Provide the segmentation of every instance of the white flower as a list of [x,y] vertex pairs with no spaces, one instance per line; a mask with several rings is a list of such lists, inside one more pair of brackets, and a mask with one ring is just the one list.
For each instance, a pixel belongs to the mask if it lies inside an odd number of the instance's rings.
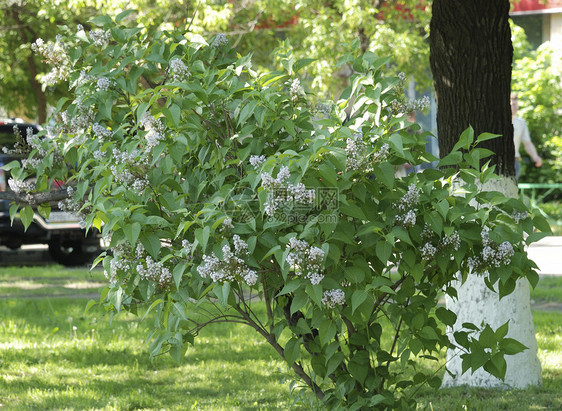
[[264,155],[256,156],[258,155],[252,155],[249,160],[250,164],[255,168],[257,168],[262,165],[264,161],[265,162],[266,159]]
[[96,84],[98,89],[105,91],[106,91],[112,86],[112,82],[109,79],[102,77],[98,79]]
[[228,44],[229,43],[227,38],[225,34],[221,33],[215,37],[215,38],[212,44],[212,47],[216,48],[221,47]]
[[351,138],[347,138],[346,153],[346,169],[351,170],[359,170],[363,164],[364,158],[364,146],[361,134],[355,133]]
[[445,236],[442,240],[443,247],[444,246],[451,246],[455,251],[459,249],[461,242],[460,237],[457,231],[455,231],[449,236]]
[[172,80],[175,82],[183,82],[187,80],[191,75],[189,69],[180,58],[175,58],[170,61],[170,67],[172,71]]
[[380,150],[373,155],[373,158],[375,162],[380,162],[384,161],[388,158],[389,152],[390,147],[388,143],[384,143],[381,147]]
[[294,79],[291,84],[290,89],[290,94],[291,98],[293,101],[297,99],[299,95],[304,94],[304,90],[301,85],[299,79]]
[[428,242],[424,244],[424,245],[420,250],[422,257],[422,259],[427,260],[431,260],[435,255],[437,251],[437,248],[432,245],[432,244]]
[[345,304],[345,294],[343,290],[339,289],[333,289],[324,291],[323,296],[321,302],[326,305],[330,308],[334,308],[337,305],[341,305]]
[[228,217],[225,217],[222,223],[221,230],[222,231],[226,230],[227,229],[233,229],[234,227],[232,223],[232,219],[230,216],[226,216]]
[[89,31],[89,36],[92,41],[94,45],[101,47],[106,46],[109,41],[111,38],[111,34],[109,30],[105,31],[101,29],[97,29]]
[[10,188],[14,193],[18,193],[29,192],[35,189],[35,184],[31,181],[26,181],[16,180],[13,178],[9,178],[8,183],[8,185]]
[[307,242],[292,237],[286,246],[292,250],[288,254],[285,261],[296,275],[299,276],[305,273],[305,277],[314,285],[319,284],[325,276],[322,274],[323,268],[324,251],[318,247],[314,246],[310,246]]
[[403,217],[401,221],[404,226],[407,227],[412,227],[415,225],[416,221],[416,215],[414,211],[413,210],[409,210]]
[[94,133],[95,137],[99,139],[101,143],[102,141],[103,143],[104,139],[110,137],[113,133],[105,127],[101,125],[98,123],[94,123],[92,127],[92,132]]

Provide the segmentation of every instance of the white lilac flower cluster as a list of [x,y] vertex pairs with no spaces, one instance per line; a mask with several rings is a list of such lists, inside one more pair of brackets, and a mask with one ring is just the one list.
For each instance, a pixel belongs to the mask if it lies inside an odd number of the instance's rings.
[[112,131],[108,129],[104,126],[99,124],[100,123],[94,123],[92,127],[92,131],[94,135],[98,140],[101,144],[102,143],[108,138],[112,136]]
[[[138,150],[134,150],[131,152],[127,152],[114,148],[112,152],[114,164],[110,165],[109,169],[114,176],[117,182],[118,182],[140,194],[151,184],[146,177],[137,175],[140,174],[139,171],[135,175],[130,171],[136,168],[141,169],[148,165],[148,160],[142,156],[142,153]],[[94,157],[103,156],[102,152],[94,152]]]
[[428,261],[433,259],[437,252],[446,248],[452,248],[455,252],[460,248],[461,242],[460,236],[456,230],[449,235],[445,235],[440,244],[436,246],[430,241],[433,234],[430,230],[426,224],[422,233],[422,238],[426,240],[425,244],[420,248],[420,252],[423,260],[427,260]]
[[528,212],[513,211],[512,215],[511,216],[516,224],[519,224],[520,221],[526,219],[528,216]]
[[97,47],[102,47],[106,46],[111,38],[111,32],[108,30],[105,31],[101,29],[97,29],[89,31],[89,36],[94,45],[99,46]]
[[69,57],[67,51],[67,46],[62,40],[61,36],[57,35],[55,42],[45,42],[40,38],[33,43],[31,47],[33,52],[43,57],[45,63],[49,64],[52,67],[50,72],[45,75],[40,79],[42,83],[48,86],[54,85],[60,81],[64,81],[68,79],[71,71],[71,66]]
[[359,133],[354,133],[351,138],[347,138],[346,145],[346,170],[359,170],[362,166],[365,159],[365,146],[363,142],[362,135]]
[[46,141],[51,142],[46,139],[42,139],[38,136],[33,133],[33,128],[29,127],[26,130],[26,141],[29,146],[34,150],[36,150],[39,156],[43,157],[47,155],[47,150],[43,146],[43,142]]
[[373,154],[373,160],[376,162],[381,162],[385,161],[388,157],[390,149],[390,147],[388,143],[384,143],[378,151]]
[[323,280],[324,276],[322,273],[323,269],[324,251],[318,247],[309,245],[306,241],[300,240],[293,237],[286,246],[291,250],[286,257],[286,261],[292,271],[298,276],[304,275],[314,285],[318,284]]
[[248,246],[246,242],[241,239],[238,235],[234,235],[233,238],[234,251],[229,244],[225,244],[222,248],[222,258],[217,257],[214,252],[210,255],[203,255],[203,263],[197,269],[198,273],[204,278],[209,278],[214,282],[221,283],[229,281],[242,281],[251,286],[255,285],[258,279],[257,273],[253,270],[249,268],[243,258],[248,256]]
[[142,127],[148,132],[145,136],[147,147],[150,149],[154,147],[165,139],[164,131],[165,133],[165,126],[160,118],[155,119],[149,112],[145,113],[140,122]]
[[416,224],[416,220],[415,207],[419,201],[420,194],[418,189],[415,184],[410,184],[407,192],[398,202],[394,203],[394,207],[398,209],[401,214],[398,214],[395,218],[397,222],[407,227],[411,227]]
[[187,256],[190,256],[192,253],[194,249],[193,243],[189,242],[188,240],[184,239],[181,244],[182,245],[182,249],[180,250],[180,254]]
[[345,294],[343,290],[339,289],[332,289],[324,291],[323,296],[321,302],[330,308],[334,308],[337,305],[341,305],[345,304]]
[[461,243],[461,240],[458,232],[454,231],[449,235],[445,235],[445,236],[442,240],[442,246],[445,247],[450,247],[454,249],[456,252],[459,248]]
[[489,236],[489,227],[484,225],[481,234],[482,243],[484,247],[480,255],[476,257],[469,257],[467,260],[467,264],[470,270],[476,274],[487,272],[487,269],[491,267],[499,267],[502,265],[507,265],[511,263],[511,258],[514,254],[514,250],[513,246],[510,242],[505,241],[498,245]]
[[170,68],[172,72],[172,81],[177,82],[183,82],[187,80],[190,76],[190,72],[188,68],[180,58],[175,58],[170,61]]
[[[59,134],[59,132],[77,135],[85,132],[90,129],[94,121],[95,115],[91,107],[84,104],[81,98],[78,98],[74,101],[75,111],[71,113],[67,111],[61,112],[61,118],[62,124],[58,124],[53,134]],[[58,130],[58,126],[63,126],[63,130]]]
[[41,159],[37,158],[32,158],[30,159],[22,159],[21,162],[22,167],[29,170],[33,170],[41,164]]
[[9,178],[8,181],[8,185],[13,192],[17,194],[23,193],[27,193],[33,191],[35,188],[35,184],[33,181],[25,180],[27,181],[16,180],[13,178]]
[[138,244],[135,251],[135,255],[137,263],[136,267],[136,271],[142,279],[156,282],[163,288],[164,288],[171,284],[173,277],[171,272],[162,262],[156,261],[149,255],[146,252],[144,248],[141,244]]
[[[119,271],[124,272],[129,272],[132,266],[132,260],[130,257],[131,250],[123,242],[111,248],[111,253],[114,255],[110,262],[109,272],[105,271],[104,272],[105,277],[112,283],[116,283],[118,277]],[[110,241],[106,238],[107,242]]]
[[220,32],[215,38],[212,44],[212,47],[217,48],[227,45],[229,42],[225,34],[221,33]]
[[421,247],[420,252],[423,260],[427,260],[428,261],[433,259],[438,250],[431,242],[427,242]]
[[223,231],[225,231],[229,229],[233,229],[234,227],[232,218],[229,216],[227,216],[222,222],[220,230]]
[[264,155],[256,156],[258,155],[253,155],[251,156],[250,157],[249,162],[254,168],[258,168],[259,167],[264,163],[266,159]]
[[15,124],[13,127],[13,132],[15,139],[15,143],[12,149],[10,149],[6,146],[2,147],[2,152],[6,154],[9,153],[13,154],[26,155],[29,151],[29,147],[26,146],[20,130]]
[[75,191],[72,186],[67,186],[67,192],[68,198],[62,200],[58,202],[58,208],[63,211],[70,213],[74,215],[78,218],[80,227],[85,229],[86,225],[85,220],[86,214],[82,210],[83,201],[76,201],[73,196]]
[[265,172],[261,174],[262,184],[263,188],[270,193],[267,201],[265,205],[265,211],[268,216],[274,216],[278,208],[284,205],[297,204],[313,204],[315,200],[315,190],[306,188],[302,183],[294,185],[287,182],[290,176],[289,167],[282,166],[275,180],[270,174]]
[[391,111],[396,114],[410,113],[414,111],[426,111],[430,106],[431,102],[429,96],[425,96],[420,99],[416,99],[412,101],[401,101],[396,99],[391,102]]
[[291,83],[289,92],[290,94],[291,100],[293,101],[297,100],[299,96],[304,94],[304,90],[301,85],[299,79],[294,79]]
[[110,89],[114,84],[113,81],[110,80],[104,77],[101,77],[97,79],[96,86],[98,90],[106,91]]
[[119,169],[116,165],[111,165],[109,168],[111,172],[114,176],[117,181],[127,187],[140,194],[147,188],[150,184],[149,180],[143,177],[137,177],[126,168]]

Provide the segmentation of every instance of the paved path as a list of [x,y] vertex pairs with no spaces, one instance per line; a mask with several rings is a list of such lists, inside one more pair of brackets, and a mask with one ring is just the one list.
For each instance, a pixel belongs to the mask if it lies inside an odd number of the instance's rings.
[[554,236],[550,237],[547,237],[531,245],[528,250],[528,254],[531,260],[535,262],[539,268],[539,274],[546,275],[562,275],[562,236]]

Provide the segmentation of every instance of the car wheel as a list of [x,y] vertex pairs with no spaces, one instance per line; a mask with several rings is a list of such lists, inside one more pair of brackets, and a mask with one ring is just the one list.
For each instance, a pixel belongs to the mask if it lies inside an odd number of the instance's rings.
[[82,242],[78,240],[76,241],[53,241],[48,244],[50,254],[54,261],[65,266],[73,266],[85,264],[93,258],[93,254],[84,252],[82,249]]

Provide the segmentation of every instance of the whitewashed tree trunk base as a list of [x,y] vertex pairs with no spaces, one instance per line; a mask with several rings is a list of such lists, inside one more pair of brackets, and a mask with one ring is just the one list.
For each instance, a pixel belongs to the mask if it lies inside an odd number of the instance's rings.
[[[473,373],[469,370],[462,374],[462,360],[459,356],[463,353],[456,350],[447,350],[447,368],[454,376],[445,373],[442,386],[447,387],[464,385],[477,387],[494,388],[524,388],[530,386],[536,386],[542,384],[541,367],[537,354],[537,345],[530,305],[530,290],[528,281],[524,279],[519,280],[513,293],[499,300],[499,295],[489,290],[481,277],[471,274],[462,286],[457,280],[453,285],[457,290],[459,299],[446,298],[447,308],[453,311],[457,316],[457,321],[453,329],[460,330],[462,323],[469,322],[479,326],[483,323],[489,324],[495,330],[509,320],[509,330],[507,337],[513,338],[525,345],[528,349],[516,355],[509,355],[505,357],[507,365],[505,381],[500,380],[488,373],[482,368]],[[484,189],[503,192],[508,196],[517,196],[517,187],[512,179],[502,179],[486,185]],[[453,330],[449,330],[451,340]]]

